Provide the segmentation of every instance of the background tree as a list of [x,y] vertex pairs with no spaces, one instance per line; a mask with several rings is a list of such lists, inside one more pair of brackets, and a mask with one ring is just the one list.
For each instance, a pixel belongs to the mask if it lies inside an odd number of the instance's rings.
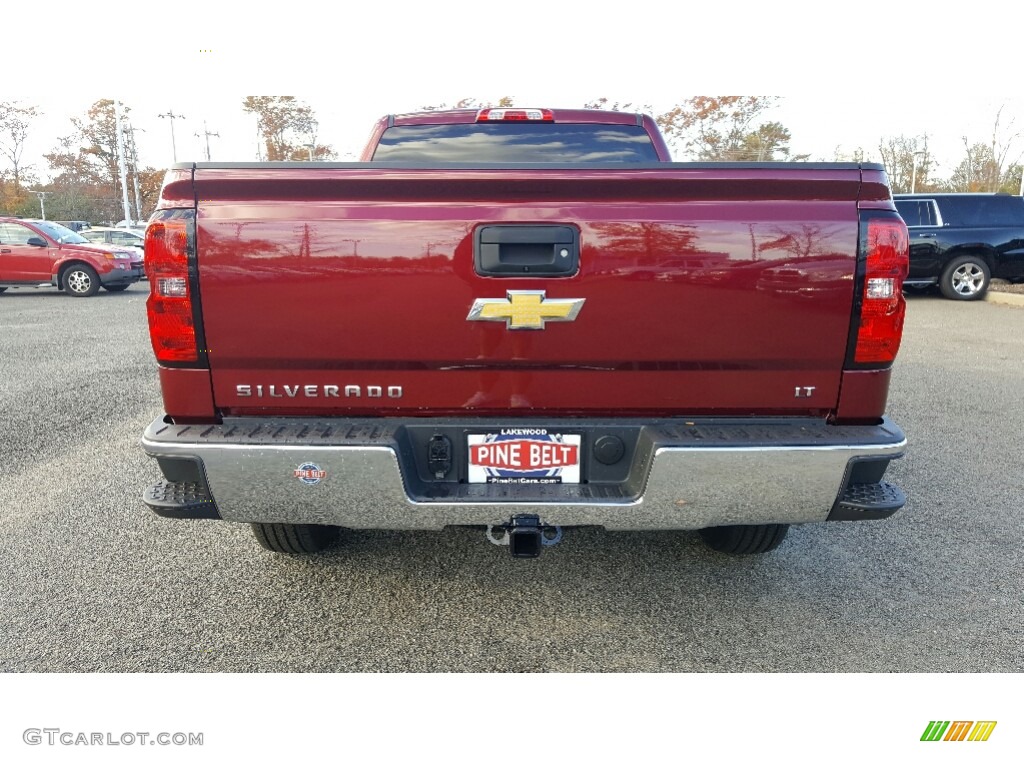
[[950,190],[958,192],[973,192],[994,191],[998,186],[1000,173],[990,146],[984,143],[975,143],[969,146],[967,138],[963,137],[965,148],[965,156],[953,172],[948,183]]
[[0,152],[6,162],[5,176],[9,176],[13,186],[13,193],[20,196],[23,182],[34,183],[34,178],[23,178],[32,170],[31,166],[22,166],[23,147],[32,121],[41,114],[36,107],[23,105],[18,101],[13,102],[0,102]]
[[778,98],[769,96],[693,96],[655,119],[669,144],[691,158],[704,161],[738,161],[805,160],[809,155],[792,155],[790,147],[791,135],[789,130],[778,121],[764,121],[765,114],[777,104]]
[[1015,162],[1006,167],[1014,145],[1021,135],[1020,131],[1013,131],[1014,120],[1004,123],[1002,106],[995,115],[990,140],[986,142],[970,141],[967,136],[962,137],[965,149],[965,155],[950,177],[949,186],[953,191],[968,192],[1001,192],[1020,193],[1019,152]]
[[47,218],[58,219],[86,220],[91,222],[116,221],[122,217],[123,213],[115,219],[117,197],[115,188],[96,165],[94,156],[85,152],[81,135],[76,131],[60,138],[51,152],[44,155],[51,169],[51,182],[40,188],[52,193],[47,199]]
[[258,130],[265,144],[267,161],[308,160],[311,151],[313,159],[333,159],[336,155],[332,147],[317,143],[318,124],[313,109],[292,96],[248,96],[243,101],[243,110],[256,116]]
[[755,161],[767,161],[779,159],[796,159],[801,158],[806,159],[806,155],[791,158],[789,146],[791,134],[778,120],[760,124],[756,129],[747,133],[741,137],[738,155],[739,159]]
[[[117,145],[117,124],[112,100],[103,99],[94,103],[84,116],[71,119],[73,129],[68,135],[61,137],[51,152],[44,155],[51,169],[51,181],[40,188],[51,193],[47,200],[47,217],[53,219],[87,220],[93,223],[112,223],[124,219]],[[164,171],[138,167],[126,142],[125,161],[130,209],[136,208],[134,190],[130,180],[137,179],[139,186],[139,210],[131,214],[131,218],[144,220],[155,207]],[[122,105],[122,129],[127,135],[129,128],[130,108]]]
[[834,151],[832,159],[833,162],[854,162],[858,163],[869,162],[867,158],[867,154],[861,146],[851,151],[844,151],[841,146],[837,146]]
[[[901,136],[895,137],[886,137],[881,140],[879,150],[893,193],[907,193],[913,191],[939,191],[942,185],[931,178],[935,165],[928,146],[928,136],[918,137]],[[916,182],[915,179],[915,162],[916,164]]]
[[443,103],[436,105],[424,105],[419,108],[420,111],[432,111],[452,109],[474,109],[497,108],[511,108],[515,105],[513,98],[509,96],[504,96],[499,98],[497,102],[483,102],[476,98],[463,98],[450,107],[447,103]]
[[1024,167],[1019,161],[1009,166],[1003,175],[1003,180],[1001,185],[999,191],[1011,194],[1024,194],[1024,180],[1022,180],[1022,173],[1024,173]]
[[[117,123],[114,100],[102,99],[95,102],[87,111],[84,117],[71,118],[73,132],[58,141],[57,147],[45,156],[54,175],[49,186],[55,192],[52,201],[53,218],[82,218],[91,221],[117,221],[124,218],[118,146]],[[141,179],[141,169],[137,168],[133,154],[129,151],[130,107],[122,104],[120,114],[130,218],[144,220],[154,201],[139,201],[140,211],[131,212],[135,205],[135,197],[131,179]]]
[[[102,99],[95,102],[89,109],[84,118],[71,118],[80,144],[80,152],[91,167],[99,183],[112,188],[114,198],[121,200],[121,184],[117,129],[114,100]],[[130,140],[130,107],[122,103],[120,116],[125,164],[125,172],[130,206],[134,208],[134,197],[131,181],[138,173],[133,155],[129,150]],[[143,218],[144,214],[138,212],[131,218]],[[123,202],[120,213],[116,218],[123,219]]]
[[633,112],[639,112],[649,114],[653,112],[651,105],[637,106],[631,102],[621,103],[617,101],[612,103],[605,97],[601,97],[590,101],[584,104],[584,109],[597,109],[614,111]]

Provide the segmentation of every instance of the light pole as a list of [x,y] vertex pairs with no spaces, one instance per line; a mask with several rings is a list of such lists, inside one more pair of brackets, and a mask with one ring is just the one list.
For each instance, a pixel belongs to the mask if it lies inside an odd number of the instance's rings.
[[126,172],[126,166],[123,130],[123,124],[121,118],[121,106],[119,100],[115,98],[114,103],[115,131],[116,131],[116,147],[118,162],[118,167],[125,221],[131,221],[131,217],[127,187]]
[[141,208],[139,181],[139,174],[137,148],[134,136],[137,130],[145,132],[145,129],[138,129],[129,124],[125,128],[125,133],[129,140],[129,151],[132,162],[132,175],[134,192],[136,215],[136,220],[142,220],[143,216]]
[[41,219],[46,221],[45,208],[45,196],[52,193],[45,191],[43,191],[28,189],[28,192],[36,194],[40,202],[41,210]]
[[926,151],[920,150],[912,153],[912,173],[911,194],[915,194],[916,192],[917,159],[919,155],[925,155]]
[[158,117],[165,118],[169,118],[170,120],[172,143],[172,154],[173,162],[177,163],[176,156],[176,147],[174,129],[174,119],[185,119],[184,115],[175,115],[172,110],[167,113],[158,115]]
[[309,161],[313,161],[313,154],[314,144],[309,143],[301,145],[307,148]]

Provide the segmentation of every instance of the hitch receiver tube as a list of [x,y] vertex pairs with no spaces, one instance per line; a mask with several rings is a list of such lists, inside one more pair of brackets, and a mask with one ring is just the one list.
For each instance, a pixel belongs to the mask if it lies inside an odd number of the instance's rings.
[[517,558],[535,558],[539,556],[543,545],[542,532],[539,516],[533,515],[521,515],[513,517],[508,531],[509,535],[509,546],[511,556]]

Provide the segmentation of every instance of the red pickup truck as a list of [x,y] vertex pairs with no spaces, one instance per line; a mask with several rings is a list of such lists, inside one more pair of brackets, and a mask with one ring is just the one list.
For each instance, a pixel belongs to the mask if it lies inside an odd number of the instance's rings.
[[145,502],[161,516],[250,522],[261,545],[277,552],[310,553],[331,545],[341,529],[440,529],[446,526],[478,526],[517,557],[533,557],[561,538],[563,527],[592,525],[615,529],[695,529],[716,550],[740,554],[765,552],[779,545],[791,523],[885,518],[905,504],[904,492],[882,479],[889,462],[905,452],[905,435],[883,412],[902,331],[909,239],[879,164],[673,163],[653,121],[647,116],[600,111],[518,109],[438,112],[387,117],[378,124],[360,163],[201,163],[176,165],[168,174],[144,246],[151,284],[148,312],[166,413],[146,428],[142,445],[166,478],[146,491]]

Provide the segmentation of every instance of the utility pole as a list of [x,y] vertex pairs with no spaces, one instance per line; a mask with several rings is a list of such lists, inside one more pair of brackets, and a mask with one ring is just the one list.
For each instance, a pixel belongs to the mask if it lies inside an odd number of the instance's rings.
[[53,193],[46,191],[27,189],[28,192],[36,194],[40,202],[41,210],[41,218],[46,221],[45,208],[45,196]]
[[926,154],[923,150],[912,152],[912,173],[911,194],[916,194],[916,177],[918,164],[917,160],[918,156],[924,155]]
[[121,187],[125,221],[131,221],[131,215],[127,189],[125,153],[124,147],[123,128],[121,118],[121,106],[119,100],[114,100],[116,140],[120,181]]
[[165,118],[169,118],[170,120],[172,143],[172,154],[173,162],[177,163],[176,154],[176,147],[174,129],[174,119],[187,119],[182,115],[175,115],[172,110],[167,113],[158,115],[158,117]]
[[219,133],[211,132],[207,129],[206,121],[204,119],[203,126],[204,129],[202,134],[198,133],[194,133],[196,137],[200,137],[205,136],[206,148],[206,159],[208,163],[211,159],[211,156],[209,140],[210,136],[214,136],[219,138]]
[[132,161],[134,194],[136,211],[136,220],[143,220],[141,205],[139,183],[139,172],[137,152],[137,148],[134,136],[137,130],[145,132],[145,129],[137,129],[129,124],[126,128],[126,134],[129,138],[130,154]]

